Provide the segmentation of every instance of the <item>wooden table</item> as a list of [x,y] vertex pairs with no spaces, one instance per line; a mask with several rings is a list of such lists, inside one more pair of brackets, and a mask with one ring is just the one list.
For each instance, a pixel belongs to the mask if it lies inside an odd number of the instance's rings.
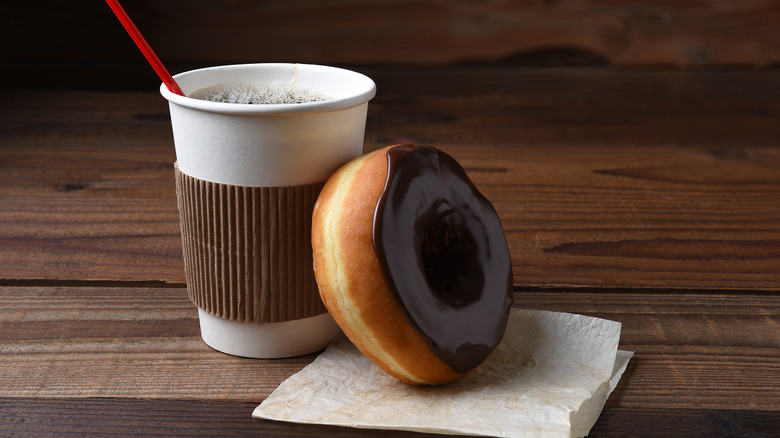
[[[535,69],[463,66],[451,68],[363,68],[378,83],[378,95],[370,105],[365,149],[409,141],[430,143],[453,154],[496,208],[504,225],[513,258],[516,306],[593,315],[622,322],[621,348],[636,353],[592,432],[592,436],[775,436],[780,428],[780,75],[778,71],[590,69]],[[316,355],[283,360],[250,360],[219,354],[201,343],[195,307],[187,301],[174,188],[174,151],[166,102],[153,88],[146,92],[52,90],[6,91],[0,102],[0,434],[109,434],[198,435],[395,436],[399,433],[285,424],[251,419],[251,411],[283,380],[311,362]]]

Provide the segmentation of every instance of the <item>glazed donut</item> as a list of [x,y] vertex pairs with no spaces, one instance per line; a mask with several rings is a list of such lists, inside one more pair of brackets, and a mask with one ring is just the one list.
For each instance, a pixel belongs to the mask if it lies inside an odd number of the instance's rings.
[[502,339],[512,301],[512,268],[505,237],[498,217],[490,202],[479,193],[462,168],[452,157],[431,146],[406,144],[386,147],[353,160],[336,171],[326,182],[314,208],[312,235],[315,275],[323,302],[345,334],[367,357],[392,376],[411,384],[443,384],[465,376],[485,360]]

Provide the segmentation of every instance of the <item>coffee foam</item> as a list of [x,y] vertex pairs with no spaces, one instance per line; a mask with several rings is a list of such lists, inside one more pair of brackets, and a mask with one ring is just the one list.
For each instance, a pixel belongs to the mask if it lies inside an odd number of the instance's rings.
[[331,98],[325,94],[313,89],[297,86],[294,82],[270,81],[255,81],[239,83],[224,83],[199,89],[192,93],[188,97],[202,100],[227,103],[250,104],[290,104],[323,101]]

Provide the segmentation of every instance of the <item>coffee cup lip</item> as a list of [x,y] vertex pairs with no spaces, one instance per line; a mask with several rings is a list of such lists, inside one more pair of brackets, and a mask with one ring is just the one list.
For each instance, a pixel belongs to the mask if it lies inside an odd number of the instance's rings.
[[170,91],[165,84],[160,84],[160,93],[171,103],[197,110],[226,114],[249,115],[269,115],[320,112],[348,109],[369,102],[376,95],[376,86],[373,80],[363,74],[342,68],[311,64],[289,63],[256,63],[224,65],[197,69],[183,72],[173,76],[186,95],[202,88],[228,82],[249,82],[254,80],[289,81],[296,77],[300,78],[302,82],[315,82],[305,85],[331,95],[332,99],[311,102],[287,104],[248,104],[215,102],[197,99],[179,95]]

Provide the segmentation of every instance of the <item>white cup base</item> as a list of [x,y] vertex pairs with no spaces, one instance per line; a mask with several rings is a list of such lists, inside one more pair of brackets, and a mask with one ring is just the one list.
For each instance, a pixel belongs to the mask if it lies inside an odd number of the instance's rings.
[[327,345],[338,333],[339,328],[331,316],[327,313],[308,318],[275,323],[257,323],[228,320],[218,317],[198,308],[202,339],[207,345],[216,350],[228,354],[242,357],[267,359],[293,357],[308,354],[324,349]]

